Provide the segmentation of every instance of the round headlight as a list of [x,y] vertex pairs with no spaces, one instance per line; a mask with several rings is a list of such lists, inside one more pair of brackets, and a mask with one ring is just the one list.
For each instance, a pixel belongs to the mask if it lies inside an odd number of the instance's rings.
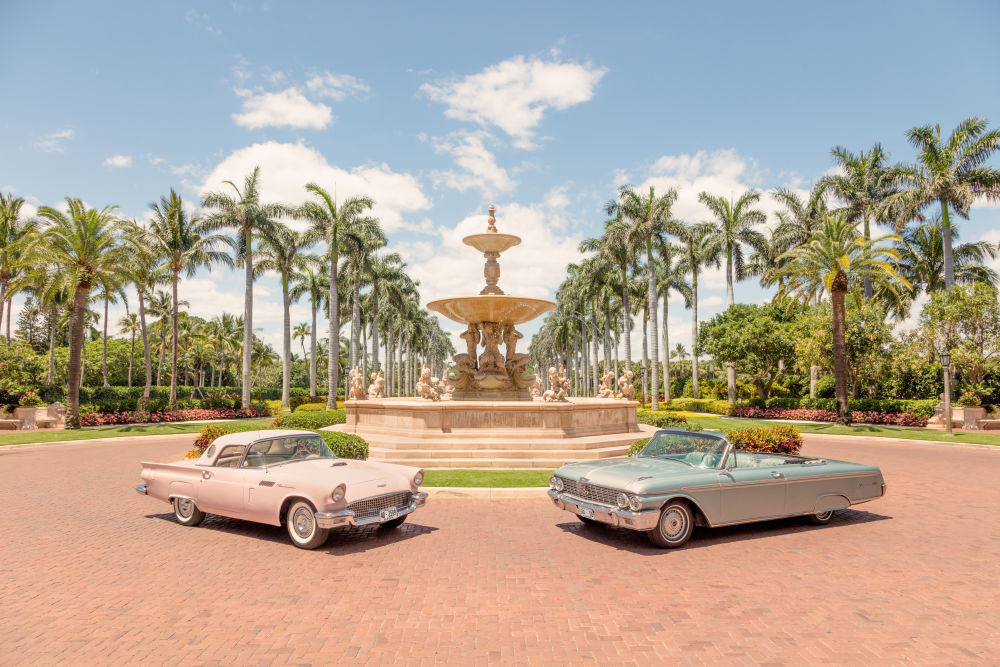
[[414,485],[419,487],[423,483],[424,477],[424,472],[425,471],[421,470],[413,476],[413,481]]
[[633,511],[638,511],[640,507],[641,503],[640,499],[636,496],[631,496],[628,500],[629,508]]
[[617,497],[617,503],[618,507],[623,509],[628,506],[628,499],[625,493],[620,493]]
[[550,488],[556,489],[556,477],[552,476],[549,481],[550,485]]
[[564,488],[564,483],[562,479],[558,477],[553,477],[553,486],[556,491],[562,492]]
[[331,497],[334,502],[339,502],[344,498],[345,492],[345,486],[342,484],[335,488],[333,492]]

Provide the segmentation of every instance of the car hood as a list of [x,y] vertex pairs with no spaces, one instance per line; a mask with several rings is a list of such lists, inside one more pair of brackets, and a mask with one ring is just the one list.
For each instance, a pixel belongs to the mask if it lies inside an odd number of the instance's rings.
[[348,495],[355,495],[350,491],[360,486],[369,487],[379,483],[386,482],[385,492],[408,489],[410,479],[417,469],[401,466],[395,466],[398,470],[389,469],[385,464],[363,461],[343,459],[316,459],[293,462],[266,469],[266,478],[299,484],[323,483],[331,488],[341,483],[347,484]]
[[[585,477],[588,483],[618,489],[638,491],[640,486],[644,489],[653,486],[659,486],[673,479],[680,481],[706,474],[706,469],[692,467],[682,463],[647,458],[631,457],[622,457],[580,462],[567,464],[555,471],[557,475],[576,480]],[[643,483],[648,480],[653,483]]]

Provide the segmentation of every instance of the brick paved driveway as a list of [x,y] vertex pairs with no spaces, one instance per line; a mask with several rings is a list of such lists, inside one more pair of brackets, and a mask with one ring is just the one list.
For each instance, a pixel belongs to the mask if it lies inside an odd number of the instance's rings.
[[213,517],[196,529],[176,525],[164,504],[135,494],[139,459],[170,460],[185,450],[190,437],[169,441],[118,441],[110,444],[0,451],[2,523],[0,555],[0,663],[195,663],[199,664],[342,663],[593,663],[845,662],[986,663],[1000,659],[1000,523],[997,518],[1000,451],[810,438],[807,453],[881,465],[889,485],[887,498],[842,513],[827,527],[813,527],[796,520],[697,532],[687,548],[666,553],[651,548],[642,535],[585,527],[544,500],[436,500],[394,534],[359,528],[334,535],[323,549],[309,553],[290,546],[282,529]]

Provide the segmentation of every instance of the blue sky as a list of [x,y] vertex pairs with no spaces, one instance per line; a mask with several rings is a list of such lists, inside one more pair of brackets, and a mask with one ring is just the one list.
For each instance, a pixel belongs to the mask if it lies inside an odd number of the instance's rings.
[[[499,228],[526,238],[501,258],[501,286],[509,293],[551,296],[582,238],[600,233],[602,205],[621,183],[681,187],[678,215],[692,221],[706,216],[695,200],[700,189],[737,196],[746,188],[807,187],[831,167],[829,148],[866,149],[879,140],[898,161],[913,161],[903,132],[914,125],[939,122],[946,133],[965,116],[980,115],[1000,124],[998,2],[688,3],[257,3],[3,2],[0,8],[6,35],[0,48],[0,79],[7,94],[0,108],[0,190],[23,196],[33,205],[55,204],[69,194],[96,206],[118,204],[123,215],[142,218],[151,203],[174,187],[194,207],[200,194],[261,164],[265,197],[296,204],[305,199],[304,183],[315,179],[341,196],[362,192],[375,196],[393,249],[404,254],[427,299],[479,291],[483,259],[459,242],[462,235],[482,230],[489,202],[497,203]],[[198,315],[240,310],[242,279],[217,269],[187,282],[180,291]],[[280,342],[280,293],[273,277],[260,282],[254,319],[269,342]],[[964,240],[1000,238],[1000,207],[979,207],[959,226]],[[700,314],[709,317],[724,303],[721,272],[706,275]],[[671,310],[671,338],[689,343],[688,313],[678,305]],[[752,283],[740,283],[736,300],[757,301],[765,294]],[[297,304],[292,321],[306,321],[307,309]]]

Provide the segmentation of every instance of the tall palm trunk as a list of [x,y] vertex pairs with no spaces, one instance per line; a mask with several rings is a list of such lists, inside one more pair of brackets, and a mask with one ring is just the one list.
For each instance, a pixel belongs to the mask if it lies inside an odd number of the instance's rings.
[[604,310],[604,336],[603,340],[604,344],[604,372],[607,373],[610,369],[612,352],[611,347],[610,318],[610,305],[606,300]]
[[[872,299],[873,295],[873,286],[871,281],[868,277],[863,280],[863,289],[864,299],[866,302]],[[866,214],[863,218],[863,226],[865,243],[870,242],[870,222]]]
[[641,404],[645,405],[649,387],[648,381],[649,371],[648,340],[648,318],[646,310],[644,309],[642,340],[642,350],[641,373],[642,378],[641,385],[642,391]]
[[377,372],[380,370],[379,357],[378,330],[378,300],[376,294],[373,300],[371,328],[371,334],[372,372]]
[[143,393],[137,407],[138,412],[145,412],[148,410],[152,381],[152,364],[150,347],[146,319],[146,312],[144,302],[144,294],[142,289],[138,290],[140,327],[144,353],[145,383]]
[[282,360],[282,395],[281,400],[283,409],[289,407],[290,393],[291,351],[290,301],[289,294],[287,273],[283,273],[281,281],[282,287],[283,311],[283,337]]
[[252,318],[253,306],[253,268],[252,245],[252,231],[246,228],[245,233],[246,238],[245,257],[245,307],[242,368],[242,387],[241,404],[243,408],[249,408],[251,401],[251,371],[253,328]]
[[84,341],[84,321],[89,293],[91,285],[82,281],[75,289],[70,321],[69,342],[69,354],[67,374],[68,379],[66,427],[72,429],[80,429],[79,410],[79,393],[82,376],[82,364],[81,351]]
[[130,354],[128,370],[128,388],[132,388],[133,368],[134,362],[135,340],[135,334],[134,329],[131,333],[131,339]]
[[103,334],[102,337],[102,383],[105,387],[109,386],[107,375],[107,336],[108,320],[109,300],[106,296],[104,303]]
[[623,300],[623,309],[622,307],[625,345],[625,360],[627,369],[631,371],[631,343],[630,339],[631,327],[631,318],[627,274],[623,268],[622,272],[623,286],[622,292]]
[[6,339],[9,344],[11,340],[11,330],[12,308],[12,297],[7,302],[7,308],[6,331]]
[[599,385],[599,353],[598,330],[596,309],[591,309],[591,334],[592,362],[591,374],[592,382],[592,389],[591,394],[595,394]]
[[832,324],[833,334],[834,370],[837,407],[837,422],[846,426],[851,423],[851,418],[848,399],[848,381],[847,358],[845,334],[846,326],[846,315],[845,298],[847,287],[847,278],[844,272],[839,272],[832,282],[831,292],[833,322]]
[[3,281],[0,285],[0,323],[2,323],[4,314],[3,304],[5,303],[6,296],[8,288],[8,284],[7,281]]
[[[944,199],[941,200],[942,222],[941,228],[943,247],[943,252],[945,279],[945,290],[950,289],[954,283],[954,276],[953,253],[952,243],[953,239],[952,229],[948,212],[948,206]],[[8,315],[8,327],[9,325],[9,313]]]
[[664,379],[663,383],[664,387],[664,398],[667,403],[671,400],[670,390],[670,370],[669,366],[670,354],[668,324],[668,309],[669,287],[663,290],[663,329],[662,333],[664,357],[663,362]]
[[360,304],[360,281],[354,280],[352,290],[352,314],[351,333],[349,363],[350,367],[360,366],[360,345],[361,327]]
[[50,309],[49,353],[47,377],[46,382],[46,386],[50,386],[54,384],[54,359],[56,328],[56,323],[57,309],[53,304]]
[[647,243],[647,257],[648,287],[647,298],[649,314],[650,342],[650,357],[652,361],[651,384],[651,410],[658,411],[659,383],[659,367],[657,294],[654,262],[651,243]]
[[174,269],[172,277],[172,330],[171,353],[171,377],[169,395],[169,409],[176,409],[177,391],[179,336],[179,315],[178,286],[178,271]]
[[339,320],[338,279],[337,273],[338,265],[337,243],[336,231],[332,236],[330,255],[329,319],[328,368],[328,392],[327,409],[336,409],[336,400],[339,383],[339,334],[340,324]]
[[[733,262],[732,258],[733,250],[731,244],[727,249],[726,278],[726,297],[727,309],[734,305],[734,289]],[[727,374],[727,398],[729,403],[733,404],[736,400],[736,376],[734,366],[732,362],[727,362],[726,366]]]
[[317,381],[317,368],[316,364],[317,350],[317,304],[315,296],[311,296],[311,321],[309,373],[310,396],[317,396],[317,390],[316,383]]
[[387,315],[387,323],[385,339],[386,339],[386,365],[387,363],[386,382],[387,393],[390,397],[394,395],[394,374],[395,370],[394,355],[394,338],[392,322],[392,311],[391,308]]
[[698,306],[698,290],[697,279],[698,275],[696,271],[692,273],[692,394],[694,398],[699,398],[698,379],[698,316],[697,312]]

